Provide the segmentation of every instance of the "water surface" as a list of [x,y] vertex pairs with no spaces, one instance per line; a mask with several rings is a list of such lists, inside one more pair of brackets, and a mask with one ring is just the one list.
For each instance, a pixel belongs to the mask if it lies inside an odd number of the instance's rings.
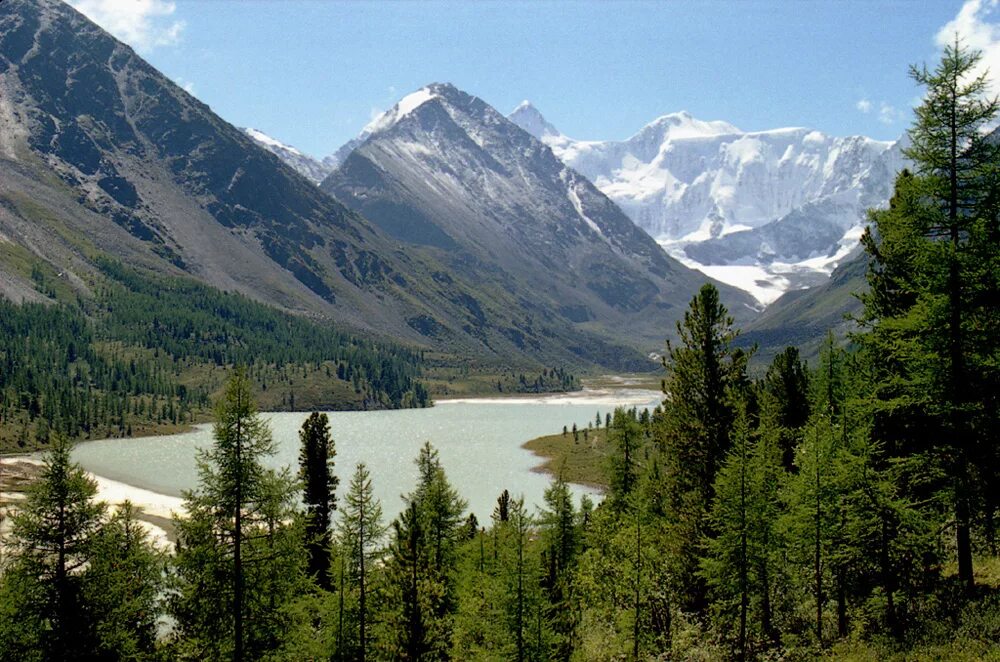
[[[584,428],[600,412],[602,418],[617,405],[646,407],[656,405],[662,396],[658,392],[622,389],[584,392],[533,398],[445,400],[428,409],[328,413],[337,451],[335,473],[341,478],[338,493],[343,495],[357,462],[366,462],[372,474],[374,488],[388,522],[402,510],[402,495],[412,490],[418,477],[414,461],[423,442],[430,441],[438,450],[447,476],[481,522],[486,522],[502,489],[507,489],[515,496],[523,495],[529,508],[540,506],[551,477],[534,471],[541,459],[520,446],[532,438],[560,431],[575,424]],[[112,439],[82,443],[74,449],[75,460],[92,473],[174,497],[197,486],[196,453],[212,444],[212,425],[203,425],[189,433],[136,439]],[[298,431],[307,413],[265,413],[279,452],[265,462],[271,467],[297,467],[299,444]],[[599,496],[592,488],[572,486],[577,499],[584,493]]]

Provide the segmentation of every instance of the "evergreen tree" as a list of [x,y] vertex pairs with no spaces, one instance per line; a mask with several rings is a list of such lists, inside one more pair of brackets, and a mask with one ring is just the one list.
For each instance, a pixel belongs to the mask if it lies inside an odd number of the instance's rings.
[[751,430],[745,403],[739,406],[733,430],[733,446],[717,476],[715,497],[710,518],[717,536],[706,541],[707,553],[702,562],[702,571],[712,595],[715,625],[726,636],[737,636],[734,648],[738,659],[745,659],[760,646],[777,642],[773,597],[778,586],[783,551],[779,533],[775,526],[779,512],[779,486],[782,473],[779,439],[771,420],[780,418],[780,412],[767,412],[767,420],[755,436]]
[[779,442],[783,464],[786,470],[793,470],[794,450],[800,439],[800,434],[810,415],[810,390],[807,370],[800,358],[798,348],[788,347],[775,357],[768,369],[763,381],[763,389],[772,399],[772,403],[777,406],[777,418],[775,422],[781,429]]
[[580,547],[577,517],[569,487],[560,474],[544,493],[545,506],[540,517],[543,557],[546,561],[544,585],[549,603],[549,620],[555,636],[553,657],[557,659],[569,659],[576,639],[575,611],[571,607],[573,592],[572,574]]
[[335,493],[339,480],[333,473],[336,451],[329,427],[329,420],[326,414],[314,412],[304,422],[300,431],[299,478],[303,485],[303,499],[307,512],[307,545],[309,560],[308,565],[310,574],[323,589],[330,590],[330,571],[331,519],[336,506]]
[[435,652],[431,601],[441,593],[440,587],[428,577],[426,553],[427,547],[417,502],[411,501],[397,519],[393,521],[393,540],[387,575],[389,593],[385,602],[382,620],[385,626],[381,657],[403,660],[441,659],[445,657],[440,648]]
[[733,329],[733,320],[719,300],[718,291],[710,284],[705,284],[693,299],[677,329],[681,344],[676,347],[668,342],[667,355],[664,359],[667,375],[663,382],[665,397],[659,428],[659,441],[664,467],[664,477],[670,523],[669,545],[674,587],[679,598],[691,609],[702,610],[706,607],[705,587],[698,572],[701,541],[711,533],[705,528],[707,511],[713,499],[715,474],[729,447],[729,435],[736,415],[730,394],[743,389],[746,383],[747,353],[730,347],[738,332]]
[[288,623],[286,609],[306,585],[303,519],[297,511],[297,488],[289,473],[266,469],[261,461],[275,451],[267,423],[257,414],[246,373],[241,370],[230,380],[216,410],[215,445],[198,457],[200,488],[185,495],[186,518],[176,520],[179,542],[174,565],[176,580],[170,608],[177,621],[178,657],[217,660],[258,659],[279,648]]
[[994,193],[1000,157],[996,143],[986,139],[982,129],[998,115],[998,101],[986,97],[987,75],[973,76],[982,55],[964,48],[957,42],[946,47],[937,68],[911,67],[911,78],[928,89],[909,133],[912,145],[904,152],[914,165],[915,173],[900,175],[890,209],[872,214],[873,226],[862,240],[873,259],[863,321],[870,331],[862,340],[870,353],[885,362],[875,393],[876,432],[886,432],[887,450],[892,454],[946,457],[947,484],[940,486],[949,493],[954,516],[959,577],[967,589],[973,586],[971,531],[976,503],[975,458],[984,457],[983,446],[991,433],[984,429],[982,413],[995,398],[992,361],[977,361],[977,355],[992,354],[991,333],[976,323],[979,311],[996,310],[981,297],[990,284],[976,279],[997,248],[995,225],[996,197]]
[[609,438],[614,444],[615,451],[611,458],[611,472],[610,476],[611,500],[616,506],[623,507],[631,495],[637,483],[639,471],[638,463],[639,455],[639,448],[642,437],[642,431],[640,425],[630,413],[623,408],[619,407],[615,409],[612,425],[608,429]]
[[385,617],[394,639],[390,644],[391,655],[407,659],[442,659],[447,658],[452,636],[452,622],[456,607],[458,547],[463,538],[463,513],[467,505],[450,484],[442,467],[436,450],[427,442],[421,449],[416,462],[419,475],[417,488],[405,498],[408,507],[393,524],[394,536],[388,574],[390,587],[389,612]]
[[846,635],[846,569],[850,555],[846,536],[847,502],[850,490],[847,401],[848,366],[845,352],[835,344],[834,337],[830,333],[820,357],[818,369],[812,379],[812,414],[803,432],[803,439],[796,450],[795,465],[798,474],[789,477],[784,488],[784,500],[788,506],[782,517],[782,528],[788,544],[788,557],[797,570],[792,577],[803,594],[811,596],[813,633],[819,644],[826,638],[827,606],[833,597],[837,604],[838,635]]
[[96,539],[100,531],[105,510],[104,504],[94,501],[97,487],[80,466],[70,461],[71,446],[61,435],[55,435],[40,478],[29,487],[26,500],[13,516],[10,543],[13,558],[4,575],[5,588],[17,610],[18,626],[13,623],[0,625],[0,629],[9,632],[0,638],[12,643],[10,660],[23,655],[37,655],[40,659],[56,661],[87,660],[94,658],[98,649],[96,624],[85,593],[84,576],[90,564],[95,561]]
[[358,463],[352,478],[338,526],[339,546],[346,561],[345,582],[341,586],[341,594],[346,590],[357,591],[357,646],[355,650],[343,649],[338,651],[338,658],[365,660],[369,647],[368,616],[371,610],[369,602],[369,575],[375,562],[386,530],[382,522],[382,505],[374,495],[370,473],[364,463]]
[[95,623],[99,658],[109,660],[154,660],[156,655],[157,621],[161,611],[160,605],[166,559],[153,547],[145,530],[136,517],[136,509],[126,500],[93,540],[93,555],[88,570],[83,576],[83,590],[88,611]]

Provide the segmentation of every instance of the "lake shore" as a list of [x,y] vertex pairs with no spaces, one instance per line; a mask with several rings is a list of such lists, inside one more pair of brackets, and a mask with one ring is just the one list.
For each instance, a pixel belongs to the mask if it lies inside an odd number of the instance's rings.
[[[649,388],[649,379],[633,380],[626,376],[608,376],[586,384],[585,388],[576,392],[545,394],[508,394],[486,397],[446,398],[436,401],[440,406],[447,409],[454,405],[471,404],[492,405],[516,405],[531,404],[561,407],[566,405],[589,406],[605,411],[615,406],[646,406],[660,394]],[[140,518],[160,544],[169,545],[175,540],[172,514],[182,512],[183,500],[178,496],[130,484],[127,476],[120,473],[109,472],[114,478],[87,471],[97,484],[98,490],[97,498],[115,507],[127,500],[131,501],[140,513]],[[41,466],[40,454],[36,453],[1,457],[0,464],[4,474],[0,478],[0,502],[23,498],[23,485],[9,496],[7,492],[8,476],[23,484],[39,473]],[[530,471],[534,473],[555,475],[559,469],[559,461],[544,449],[531,446],[539,440],[532,435],[525,435],[517,445],[530,451],[536,460]],[[564,474],[568,481],[592,489],[601,490],[605,487],[595,469],[600,463],[582,456],[573,459],[574,468],[582,460],[591,464],[589,469]],[[88,440],[77,443],[82,447],[104,440]],[[205,424],[191,426],[189,432],[198,432]],[[549,445],[554,448],[560,446],[559,439]],[[263,412],[266,417],[274,413]]]
[[[137,510],[137,517],[158,546],[165,549],[171,548],[175,538],[173,514],[183,512],[183,500],[177,497],[162,494],[87,472],[88,476],[95,481],[97,488],[96,500],[106,502],[110,508],[117,508],[126,501],[130,501]],[[0,459],[0,509],[7,512],[25,498],[25,487],[40,476],[44,462],[36,456],[9,456]],[[9,519],[4,516],[2,533],[9,531]]]

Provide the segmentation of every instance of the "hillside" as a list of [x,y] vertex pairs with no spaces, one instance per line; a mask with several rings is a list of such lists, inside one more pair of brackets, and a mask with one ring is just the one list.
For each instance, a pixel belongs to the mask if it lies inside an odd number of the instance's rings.
[[[559,161],[550,149],[481,100],[447,84],[434,84],[408,95],[366,129],[367,137],[320,186],[396,239],[434,254],[455,276],[497,284],[540,314],[553,310],[566,321],[652,351],[660,348],[674,321],[706,277],[668,257],[656,243],[586,179]],[[746,319],[753,314],[752,299],[734,288],[720,285],[726,302],[737,317]],[[532,342],[521,327],[512,329],[511,338],[518,344]]]
[[[57,0],[7,0],[0,7],[0,177],[0,288],[11,300],[45,300],[29,278],[33,265],[42,264],[54,271],[77,296],[90,297],[98,258],[108,256],[163,274],[188,274],[208,285],[288,310],[318,317],[379,337],[498,365],[512,362],[529,366],[564,364],[643,368],[647,339],[630,336],[620,342],[610,330],[620,318],[580,324],[575,308],[567,315],[534,302],[529,290],[508,287],[496,274],[472,261],[452,261],[435,251],[404,244],[323,192],[77,12]],[[672,312],[663,310],[652,323],[669,330]],[[602,286],[615,286],[615,272],[601,273]],[[681,282],[677,297],[686,299],[694,289]]]

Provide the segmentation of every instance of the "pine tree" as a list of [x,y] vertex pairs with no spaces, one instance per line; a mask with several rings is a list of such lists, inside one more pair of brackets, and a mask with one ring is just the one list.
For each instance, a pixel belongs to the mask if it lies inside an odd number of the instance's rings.
[[779,439],[775,424],[780,415],[773,403],[765,414],[766,421],[755,434],[750,428],[746,404],[740,403],[733,431],[733,446],[716,479],[716,488],[711,517],[716,536],[707,540],[707,555],[702,561],[702,571],[713,598],[714,622],[721,633],[736,633],[735,651],[738,659],[745,659],[759,646],[777,642],[773,599],[782,564],[782,543],[775,525],[779,514],[779,488],[782,472]]
[[977,421],[994,398],[991,362],[978,362],[975,356],[993,352],[990,333],[974,323],[978,313],[990,307],[982,298],[984,285],[975,277],[996,253],[995,220],[995,196],[1000,150],[981,130],[998,115],[998,100],[987,98],[987,75],[973,76],[982,54],[966,49],[957,41],[946,47],[937,68],[911,67],[911,78],[928,89],[921,105],[915,109],[916,120],[909,133],[912,145],[904,152],[914,165],[915,173],[900,175],[889,210],[873,213],[874,226],[864,237],[864,245],[873,259],[863,321],[871,333],[862,339],[871,353],[886,362],[875,396],[883,405],[877,407],[876,431],[887,431],[887,451],[904,455],[929,452],[949,458],[946,469],[955,523],[959,578],[968,589],[973,586],[971,531],[976,501],[973,459],[983,456],[983,444],[989,433]]
[[707,511],[713,499],[715,475],[729,448],[729,435],[736,415],[730,394],[745,388],[747,353],[730,347],[737,333],[733,328],[733,320],[720,302],[717,290],[707,283],[693,299],[677,329],[681,344],[677,346],[668,343],[664,365],[668,371],[663,383],[665,398],[658,432],[663,462],[667,510],[671,518],[668,542],[675,592],[688,608],[700,611],[706,607],[705,587],[698,572],[701,541],[712,532],[705,529]]
[[636,486],[639,473],[638,461],[640,443],[642,439],[642,430],[637,421],[622,407],[615,409],[612,425],[607,429],[610,439],[614,444],[615,451],[611,458],[610,476],[611,502],[620,507],[624,507]]
[[161,592],[164,587],[163,576],[166,560],[162,554],[154,548],[145,530],[136,517],[136,509],[127,500],[103,526],[93,542],[93,557],[83,580],[87,608],[96,622],[96,633],[100,657],[107,659],[138,660],[155,659],[158,616],[161,612]]
[[775,357],[768,369],[763,382],[763,390],[772,397],[772,402],[778,407],[776,423],[781,429],[779,443],[781,449],[783,464],[786,470],[793,470],[794,450],[800,439],[800,434],[810,415],[809,386],[808,373],[804,364],[800,359],[798,348],[788,347]]
[[347,587],[341,586],[341,594],[345,590],[356,590],[358,607],[357,622],[357,650],[349,652],[345,650],[338,651],[339,658],[366,660],[369,645],[368,618],[371,608],[368,601],[369,591],[369,576],[386,530],[382,522],[382,505],[374,495],[370,473],[364,463],[358,463],[352,478],[338,525],[338,542],[346,561],[346,576],[349,580]]
[[441,658],[431,654],[434,649],[430,609],[431,589],[436,588],[427,575],[426,542],[417,503],[412,500],[393,523],[393,540],[387,575],[389,594],[384,604],[385,613],[381,616],[386,627],[385,640],[382,644],[382,657],[410,661]]
[[540,517],[543,557],[546,561],[544,585],[549,603],[549,618],[556,640],[553,655],[556,659],[569,659],[576,639],[575,628],[575,611],[570,607],[573,596],[572,574],[580,547],[579,532],[577,526],[577,516],[569,487],[560,474],[544,493],[545,506]]
[[444,659],[451,644],[453,616],[456,610],[458,547],[463,538],[463,513],[467,505],[449,483],[436,450],[427,442],[421,449],[416,462],[419,476],[416,489],[404,498],[408,507],[393,524],[394,537],[389,567],[390,607],[385,619],[394,633],[394,643],[390,644],[391,655],[412,659],[427,655],[429,659]]
[[176,520],[179,540],[175,563],[175,590],[171,600],[171,611],[178,623],[179,656],[213,660],[258,658],[279,648],[287,625],[286,608],[306,585],[303,519],[297,511],[297,487],[287,471],[277,472],[265,468],[261,461],[275,451],[267,423],[257,414],[245,372],[239,370],[230,381],[216,409],[215,444],[198,457],[200,486],[184,498],[187,517]]
[[336,451],[329,427],[329,420],[326,414],[313,412],[303,424],[299,434],[301,444],[299,458],[299,478],[303,484],[303,498],[307,511],[307,545],[309,560],[309,572],[321,587],[327,590],[331,588],[329,575],[330,571],[331,519],[336,508],[336,498],[335,493],[339,480],[333,473]]
[[[55,435],[39,480],[29,487],[26,500],[12,518],[10,543],[13,558],[4,575],[5,590],[15,589],[9,597],[21,607],[17,618],[25,621],[12,635],[14,646],[10,653],[14,656],[38,653],[45,660],[87,660],[95,656],[98,646],[95,620],[84,590],[84,572],[95,559],[96,543],[105,512],[105,504],[95,501],[97,486],[70,457],[71,445],[60,435]],[[13,623],[0,627],[4,631]]]

